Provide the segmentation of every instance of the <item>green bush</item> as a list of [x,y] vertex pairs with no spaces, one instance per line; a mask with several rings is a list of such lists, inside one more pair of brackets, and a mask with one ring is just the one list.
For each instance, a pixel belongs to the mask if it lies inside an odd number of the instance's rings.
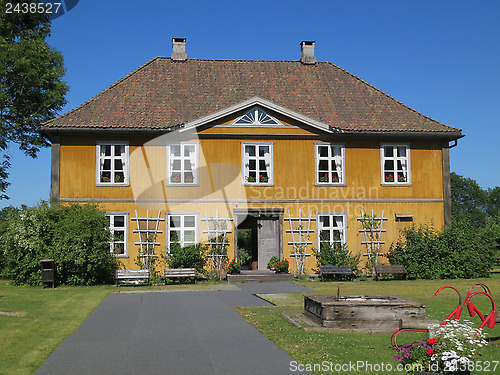
[[207,247],[201,244],[191,245],[182,247],[177,243],[173,243],[170,248],[170,255],[167,257],[166,262],[169,268],[173,269],[182,268],[196,268],[198,273],[204,273],[204,269],[206,262],[206,258],[205,254],[207,250]]
[[54,259],[56,266],[57,282],[70,285],[90,285],[108,283],[113,281],[115,271],[118,267],[118,263],[110,251],[109,244],[108,220],[103,212],[95,204],[60,206],[49,206],[45,201],[34,207],[23,207],[20,211],[10,211],[8,223],[1,237],[0,246],[5,259],[4,276],[11,278],[17,284],[41,285],[40,259]]
[[455,220],[453,224],[440,232],[435,231],[431,226],[424,225],[420,226],[413,226],[402,231],[402,236],[399,241],[391,245],[388,255],[389,263],[394,264],[400,264],[404,266],[410,278],[430,279],[449,278],[469,278],[488,277],[491,269],[495,244],[488,229],[476,229],[469,222]]
[[351,266],[353,271],[356,273],[360,272],[359,268],[360,258],[359,254],[355,256],[349,252],[346,244],[342,244],[336,243],[330,245],[326,243],[322,243],[320,252],[313,248],[313,252],[316,257],[318,266],[334,265],[339,266],[343,265],[347,265]]

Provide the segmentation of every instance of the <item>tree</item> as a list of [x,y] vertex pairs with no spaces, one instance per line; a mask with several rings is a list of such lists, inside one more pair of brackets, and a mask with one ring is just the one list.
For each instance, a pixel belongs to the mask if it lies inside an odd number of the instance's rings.
[[452,171],[451,176],[452,216],[455,218],[466,219],[470,220],[473,225],[477,227],[484,227],[486,223],[488,216],[489,199],[488,192],[482,189],[476,181],[472,179],[463,177],[453,172]]
[[[50,22],[47,15],[38,13],[26,13],[18,12],[6,13],[6,0],[0,0],[0,151],[4,152],[11,142],[18,144],[20,149],[28,156],[35,158],[40,148],[50,145],[47,141],[38,131],[39,126],[55,116],[66,103],[64,96],[69,87],[62,81],[65,70],[63,66],[63,58],[60,52],[48,45],[45,39],[50,35]],[[4,153],[0,162],[0,199],[8,198],[4,193],[9,184],[7,181],[10,164],[9,157]],[[12,4],[20,1],[11,1]]]
[[500,217],[500,186],[488,190],[489,196],[489,202],[487,211],[490,216],[493,217]]

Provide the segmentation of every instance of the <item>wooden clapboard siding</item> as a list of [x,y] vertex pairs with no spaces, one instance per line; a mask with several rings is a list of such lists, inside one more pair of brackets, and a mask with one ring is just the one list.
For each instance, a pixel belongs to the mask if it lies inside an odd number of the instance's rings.
[[[75,200],[97,199],[104,210],[111,212],[129,212],[128,258],[120,259],[127,269],[137,268],[135,261],[139,248],[134,218],[136,209],[140,216],[145,216],[146,210],[161,211],[165,220],[165,212],[191,212],[199,214],[198,231],[200,241],[206,241],[204,215],[215,216],[215,209],[222,216],[236,208],[279,208],[284,210],[283,234],[283,254],[290,262],[292,272],[296,271],[295,260],[290,255],[294,248],[287,244],[292,241],[287,219],[289,210],[292,217],[297,217],[300,209],[303,215],[312,212],[315,219],[317,212],[347,213],[347,240],[349,248],[353,253],[363,253],[367,251],[361,243],[364,239],[358,217],[362,210],[379,215],[384,211],[386,231],[382,238],[386,243],[380,247],[382,252],[387,252],[391,243],[398,239],[400,229],[409,224],[396,222],[395,214],[412,214],[416,223],[432,223],[439,230],[444,224],[442,145],[440,140],[346,137],[324,136],[319,132],[292,122],[281,128],[263,128],[209,127],[200,131],[199,138],[193,137],[193,141],[199,142],[199,186],[186,187],[166,186],[166,148],[164,144],[150,145],[151,138],[103,135],[87,136],[60,136],[60,197]],[[129,141],[130,187],[96,186],[96,141],[113,141],[124,140]],[[274,162],[274,186],[242,186],[241,171],[241,141],[273,142]],[[315,185],[315,143],[321,141],[345,144],[345,186],[324,187]],[[381,186],[380,147],[381,143],[410,143],[411,186]],[[157,238],[161,245],[156,249],[160,254],[165,252],[167,240],[166,221],[160,223],[161,232]],[[308,252],[317,247],[316,224],[313,220]],[[316,267],[316,259],[311,256],[306,259],[305,270],[310,274]],[[234,256],[234,231],[229,236],[229,256]]]

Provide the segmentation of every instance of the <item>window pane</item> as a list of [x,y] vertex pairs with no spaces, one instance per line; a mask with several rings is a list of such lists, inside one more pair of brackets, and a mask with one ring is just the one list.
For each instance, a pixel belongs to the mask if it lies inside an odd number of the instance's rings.
[[192,165],[190,160],[184,160],[184,170],[187,171],[191,171],[192,169]]
[[119,231],[115,230],[114,232],[113,239],[115,241],[124,241],[124,233],[123,231]]
[[105,159],[103,164],[103,168],[101,169],[105,170],[109,170],[107,171],[111,170],[111,159]]
[[111,182],[110,176],[110,172],[109,172],[103,171],[105,172],[101,172],[100,178],[101,182]]
[[184,148],[184,155],[185,157],[189,157],[193,155],[194,155],[195,151],[195,145],[185,145]]
[[269,182],[269,178],[267,172],[261,172],[259,175],[259,182],[264,183],[265,183]]
[[259,160],[259,170],[261,171],[265,171],[267,170],[266,165],[266,164],[265,160]]
[[341,157],[341,148],[336,146],[332,146],[331,149],[332,156],[334,156]]
[[184,177],[184,182],[187,183],[194,183],[194,176],[192,172],[185,172]]
[[124,173],[122,172],[117,172],[115,173],[114,182],[119,183],[125,182],[124,181]]
[[334,171],[337,169],[336,161],[334,160],[332,160],[331,163],[331,170]]
[[172,243],[176,243],[180,242],[180,231],[170,231],[170,235],[169,242]]
[[101,148],[101,155],[107,156],[111,156],[111,146],[109,145],[102,145]]
[[251,145],[246,145],[245,148],[245,153],[249,156],[251,157],[256,155],[255,152],[255,146]]
[[121,171],[122,169],[123,171],[123,163],[121,159],[115,159],[114,163],[115,165],[115,170]]
[[330,217],[328,216],[320,216],[320,219],[321,227],[330,227]]
[[248,178],[247,176],[247,181],[250,182],[256,182],[256,172],[254,171],[250,171],[249,174]]
[[172,167],[170,168],[174,171],[180,171],[181,169],[181,160],[177,159],[175,160],[173,160],[173,162],[171,164]]
[[181,227],[181,220],[180,216],[174,215],[170,215],[170,219],[169,224],[170,222],[169,226],[172,228],[177,228]]
[[254,159],[250,160],[249,161],[249,170],[256,170],[256,160]]
[[195,231],[193,230],[186,230],[184,233],[184,241],[193,242],[195,241]]
[[384,170],[387,171],[393,171],[394,169],[394,161],[392,160],[385,160],[384,165]]
[[394,156],[393,151],[393,147],[391,146],[384,146],[384,155],[387,157],[392,157]]
[[333,230],[332,233],[332,241],[333,241],[337,242],[341,240],[340,231],[336,230]]
[[320,241],[323,242],[330,242],[330,231],[328,230],[323,230],[321,231],[320,232]]
[[320,157],[328,157],[328,146],[318,146],[318,153]]
[[327,172],[318,172],[318,178],[319,182],[329,182],[329,173]]
[[269,154],[269,146],[259,146],[259,156],[263,157],[264,156],[267,154]]
[[196,223],[196,217],[194,216],[185,216],[184,219],[184,226],[187,228],[191,228],[195,227]]
[[402,157],[406,157],[406,147],[404,146],[399,146],[401,147],[397,147],[397,156]]
[[175,156],[180,157],[181,155],[180,149],[180,145],[171,145],[170,148],[170,154],[171,156]]
[[119,243],[115,243],[114,246],[114,251],[115,255],[123,255],[125,254],[124,245],[125,244]]
[[115,228],[120,227],[122,227],[122,229],[125,225],[125,216],[121,216],[122,215],[118,216],[114,216],[113,225]]
[[120,156],[124,153],[125,149],[125,146],[123,145],[115,145],[114,148],[115,152],[114,155],[116,156]]
[[328,160],[320,160],[319,163],[319,170],[324,171],[328,171]]

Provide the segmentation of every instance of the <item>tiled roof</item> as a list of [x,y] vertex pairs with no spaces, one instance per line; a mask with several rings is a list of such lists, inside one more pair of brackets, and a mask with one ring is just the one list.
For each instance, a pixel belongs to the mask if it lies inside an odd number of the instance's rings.
[[460,135],[460,129],[449,127],[431,119],[410,108],[352,74],[329,62],[320,62],[315,65],[305,65],[297,61],[254,61],[190,59],[182,62],[174,61],[169,58],[156,57],[77,108],[46,123],[41,129],[94,128],[163,129],[181,125],[229,107],[253,97],[259,97],[328,125],[333,129],[358,132],[433,132]]

